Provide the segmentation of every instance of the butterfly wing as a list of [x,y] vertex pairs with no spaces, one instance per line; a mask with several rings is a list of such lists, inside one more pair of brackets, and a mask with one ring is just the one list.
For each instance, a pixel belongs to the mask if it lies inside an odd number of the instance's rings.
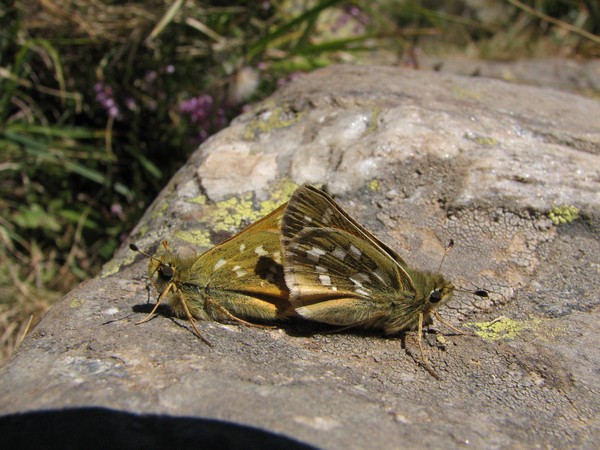
[[354,235],[342,230],[331,228],[316,228],[312,227],[302,231],[287,244],[285,252],[285,278],[290,291],[290,301],[300,315],[308,319],[336,325],[355,325],[385,327],[389,319],[410,321],[420,307],[413,286],[403,283],[400,266],[388,255],[366,241],[361,241]]
[[377,292],[392,292],[407,287],[399,285],[398,267],[388,256],[369,244],[358,242],[357,238],[346,231],[328,227],[322,228],[311,227],[302,231],[287,244],[285,253],[286,261],[285,268],[286,276],[292,295],[296,299],[301,299],[304,304],[329,298],[350,297],[360,297],[371,298]]
[[181,290],[185,292],[199,292],[219,307],[226,310],[235,317],[263,319],[275,319],[289,315],[290,306],[288,301],[289,291],[286,286],[281,263],[283,257],[281,248],[280,233],[281,221],[285,205],[283,205],[270,214],[247,227],[237,234],[210,249],[201,255],[190,265],[178,268],[178,276]]
[[312,186],[304,185],[296,189],[289,201],[285,212],[285,218],[282,224],[283,245],[306,227],[330,227],[343,230],[363,240],[368,241],[386,253],[402,267],[407,266],[401,257],[393,250],[374,236],[347,213],[326,193]]
[[286,207],[281,224],[282,242],[284,247],[304,229],[315,227],[328,227],[345,231],[359,239],[357,242],[366,242],[385,254],[397,264],[399,271],[400,284],[414,287],[411,278],[405,269],[407,265],[397,253],[370,233],[341,208],[330,196],[318,189],[308,185],[297,188]]

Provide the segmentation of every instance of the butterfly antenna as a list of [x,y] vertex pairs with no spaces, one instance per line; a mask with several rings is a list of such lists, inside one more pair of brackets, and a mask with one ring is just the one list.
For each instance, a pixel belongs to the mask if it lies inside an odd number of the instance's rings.
[[438,273],[442,271],[441,270],[447,255],[454,245],[454,241],[451,239],[445,249],[437,271]]
[[484,289],[479,289],[472,291],[463,289],[455,288],[454,291],[456,292],[460,292],[478,296],[478,297],[487,298],[489,297],[489,291],[488,291]]
[[[151,259],[160,262],[158,263],[163,263],[159,259],[140,249],[137,245],[132,243],[132,244],[129,245],[129,248],[133,251],[137,252]],[[164,241],[165,243],[167,242],[165,241]]]
[[[484,298],[489,297],[489,291],[482,289],[478,289],[474,291],[467,290],[463,289],[455,288],[454,291],[457,292],[461,292],[466,293]],[[443,254],[442,259],[438,268],[438,273],[441,272],[442,267],[447,255],[454,245],[453,239],[451,239],[447,245]]]
[[[163,264],[163,262],[159,259],[152,255],[148,254],[148,253],[141,250],[137,245],[132,243],[129,246],[130,249],[143,255],[154,261],[158,262],[158,264],[152,274],[152,276],[156,273]],[[163,241],[163,245],[166,250],[166,241],[167,240]]]
[[133,251],[137,252],[149,258],[153,259],[154,257],[146,252],[145,252],[138,247],[137,245],[132,243],[132,244],[129,245],[129,248]]

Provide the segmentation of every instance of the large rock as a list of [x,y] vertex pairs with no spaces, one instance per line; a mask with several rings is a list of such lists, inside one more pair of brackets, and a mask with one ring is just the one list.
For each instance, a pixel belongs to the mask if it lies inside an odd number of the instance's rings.
[[[494,80],[382,67],[340,66],[317,71],[290,84],[204,144],[172,180],[133,232],[130,240],[151,251],[166,237],[171,247],[204,250],[285,201],[295,183],[323,184],[347,211],[415,266],[436,271],[449,240],[456,241],[441,270],[462,289],[490,289],[489,299],[460,293],[440,312],[447,320],[479,334],[457,335],[436,323],[425,337],[425,349],[441,380],[435,379],[421,366],[415,333],[385,338],[380,333],[351,330],[330,334],[331,328],[294,321],[276,329],[248,328],[236,324],[198,323],[202,332],[214,345],[210,348],[190,332],[186,321],[170,319],[168,309],[146,324],[133,325],[149,311],[146,269],[147,260],[123,247],[101,275],[71,292],[45,316],[0,374],[1,439],[28,442],[86,443],[90,435],[107,442],[140,442],[148,446],[173,443],[207,446],[225,441],[236,447],[260,445],[270,433],[273,445],[300,447],[305,444],[326,448],[472,447],[594,447],[600,440],[600,343],[599,324],[600,105],[597,101],[544,88],[517,86]],[[579,217],[573,220],[572,207],[579,208]]]

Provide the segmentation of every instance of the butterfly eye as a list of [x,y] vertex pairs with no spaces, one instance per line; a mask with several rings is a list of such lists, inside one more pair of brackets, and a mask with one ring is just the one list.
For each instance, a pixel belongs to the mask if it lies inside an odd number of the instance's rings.
[[442,292],[443,291],[435,289],[437,290],[434,290],[430,293],[429,300],[432,303],[438,303],[442,298]]
[[161,264],[158,270],[160,278],[165,281],[170,281],[174,275],[174,271],[172,267],[168,265],[164,264]]

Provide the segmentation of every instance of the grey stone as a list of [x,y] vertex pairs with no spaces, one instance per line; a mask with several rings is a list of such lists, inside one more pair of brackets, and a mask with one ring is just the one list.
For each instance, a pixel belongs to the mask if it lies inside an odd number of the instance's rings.
[[557,57],[553,58],[526,59],[510,61],[497,61],[481,59],[477,60],[458,56],[448,57],[433,57],[424,55],[417,60],[422,68],[463,75],[478,77],[496,78],[515,83],[529,84],[544,87],[549,87],[576,92],[587,92],[591,94],[600,90],[600,59],[569,59]]
[[[166,307],[150,322],[133,325],[147,313],[157,294],[147,292],[146,260],[123,247],[100,276],[81,285],[48,312],[0,374],[0,436],[27,436],[24,426],[44,411],[59,423],[96,433],[93,417],[126,415],[116,433],[125,441],[141,429],[157,439],[177,439],[180,430],[209,447],[223,427],[232,426],[242,448],[261,441],[248,426],[271,433],[292,447],[302,443],[323,448],[472,448],[594,447],[600,439],[600,347],[599,322],[600,104],[594,100],[545,88],[512,85],[501,81],[385,67],[327,67],[299,79],[248,112],[204,144],[172,180],[132,233],[131,240],[150,252],[166,237],[171,247],[203,251],[284,202],[294,183],[321,183],[349,213],[419,269],[437,270],[448,241],[456,241],[441,271],[464,290],[489,289],[488,299],[459,292],[440,312],[448,321],[480,334],[457,335],[436,322],[425,336],[425,350],[440,379],[422,369],[415,332],[393,337],[354,329],[332,334],[329,326],[293,321],[272,329],[206,322],[197,324],[214,346],[209,347],[192,334],[186,321],[171,318]],[[556,226],[549,218],[550,209],[563,204],[579,208],[579,219]],[[74,411],[68,421],[58,420],[68,407]]]

